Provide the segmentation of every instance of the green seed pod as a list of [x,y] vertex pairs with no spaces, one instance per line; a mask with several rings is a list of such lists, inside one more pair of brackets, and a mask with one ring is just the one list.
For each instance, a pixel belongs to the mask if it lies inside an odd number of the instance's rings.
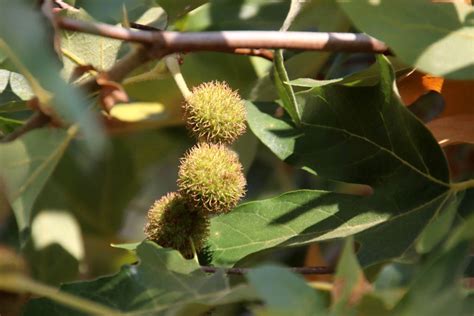
[[181,161],[178,178],[178,183],[179,191],[188,201],[188,205],[192,205],[197,210],[213,215],[227,212],[234,208],[245,193],[246,180],[242,172],[242,166],[239,161],[236,153],[221,144],[216,144],[200,143],[192,148]]
[[191,244],[191,238],[196,251],[199,251],[203,246],[208,235],[208,229],[209,223],[208,218],[200,213],[193,211],[186,205],[185,201],[180,194],[173,192],[166,195],[155,202],[148,212],[147,219],[148,220],[144,230],[147,238],[166,248],[173,248],[181,252],[184,257],[189,259],[193,257],[193,252]]
[[245,120],[246,116],[244,105],[240,97],[237,92],[232,90],[226,83],[218,82],[208,82],[193,88],[192,95],[188,97],[183,107],[183,110],[188,129],[196,136],[199,141],[214,143],[222,143],[229,144],[235,141],[241,135],[245,132],[246,128]]

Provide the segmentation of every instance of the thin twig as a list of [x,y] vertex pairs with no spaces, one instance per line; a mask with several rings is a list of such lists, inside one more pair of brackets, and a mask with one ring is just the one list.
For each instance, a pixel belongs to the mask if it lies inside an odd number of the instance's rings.
[[48,124],[51,120],[51,118],[42,112],[40,111],[36,111],[25,123],[25,124],[20,127],[9,134],[2,138],[1,142],[7,142],[12,141],[26,133],[31,130],[35,129],[40,128]]
[[[330,274],[334,273],[334,269],[332,267],[322,266],[316,266],[314,267],[292,267],[287,269],[293,272],[304,275],[326,274]],[[226,274],[241,275],[247,274],[252,269],[246,268],[223,268],[207,266],[201,266],[201,270],[207,273],[215,273],[219,271],[224,271]]]
[[169,53],[199,51],[228,51],[240,48],[261,49],[271,49],[275,48],[305,50],[333,51],[389,53],[388,47],[382,42],[365,34],[344,33],[308,32],[251,31],[194,32],[173,32],[167,31],[155,32],[125,29],[121,27],[98,23],[90,23],[67,18],[59,18],[58,23],[61,28],[69,30],[87,33],[133,42],[152,45],[155,49],[165,50]]

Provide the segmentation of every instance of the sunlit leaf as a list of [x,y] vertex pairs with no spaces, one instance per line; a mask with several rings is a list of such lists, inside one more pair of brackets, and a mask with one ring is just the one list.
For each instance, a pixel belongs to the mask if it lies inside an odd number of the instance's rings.
[[442,151],[426,127],[407,110],[392,91],[394,76],[385,58],[381,57],[378,62],[380,74],[379,83],[371,86],[348,86],[333,84],[315,88],[297,94],[297,99],[302,110],[302,123],[300,128],[294,126],[286,117],[275,119],[272,104],[248,104],[248,120],[251,128],[258,138],[276,154],[280,159],[328,178],[346,182],[367,184],[374,188],[374,195],[366,197],[357,197],[325,192],[309,191],[294,192],[272,199],[244,204],[228,214],[212,219],[211,230],[211,243],[215,249],[214,260],[216,264],[233,264],[247,255],[266,248],[286,246],[353,235],[361,245],[357,255],[363,266],[399,256],[409,247],[435,214],[441,214],[456,198],[454,193],[450,191],[448,168]]
[[72,131],[68,132],[61,130],[40,129],[29,133],[12,142],[0,144],[0,177],[7,191],[7,196],[14,210],[16,219],[20,230],[26,228],[30,223],[31,209],[37,197],[56,166],[74,135]]
[[[52,29],[47,26],[40,10],[36,10],[22,1],[11,1],[1,0],[0,21],[0,47],[12,60],[21,73],[27,80],[30,87],[37,98],[43,111],[57,115],[68,121],[78,122],[86,139],[90,149],[96,152],[101,149],[104,142],[103,136],[96,120],[87,108],[88,102],[84,95],[76,88],[66,83],[59,75],[61,65],[54,50]],[[22,27],[15,32],[11,32],[11,26],[17,24],[21,19]],[[21,31],[21,35],[17,32]]]
[[474,79],[474,47],[471,42],[474,35],[474,27],[471,16],[474,12],[474,8],[470,5],[458,2],[452,3],[442,3],[432,4],[424,0],[379,0],[375,1],[363,0],[355,0],[347,1],[339,0],[339,4],[356,26],[361,30],[387,43],[397,56],[407,63],[420,69],[425,72],[452,79]]
[[148,121],[159,120],[165,116],[166,116],[164,112],[165,109],[163,105],[159,103],[143,102],[134,102],[136,103],[120,104],[116,104],[111,110],[109,114],[113,117],[121,121],[128,122],[133,122]]
[[297,316],[316,315],[325,315],[326,311],[324,298],[320,293],[309,287],[301,276],[298,276],[281,267],[266,266],[254,269],[247,276],[250,285],[262,299],[265,304],[265,308],[256,308],[257,315],[293,315]]
[[[121,41],[103,37],[88,34],[80,32],[76,32],[63,30],[61,33],[61,49],[63,57],[64,69],[64,75],[68,80],[77,66],[91,65],[96,69],[100,71],[108,70],[116,60]],[[78,11],[66,10],[62,10],[61,15],[67,18],[91,22],[94,20],[83,10]]]

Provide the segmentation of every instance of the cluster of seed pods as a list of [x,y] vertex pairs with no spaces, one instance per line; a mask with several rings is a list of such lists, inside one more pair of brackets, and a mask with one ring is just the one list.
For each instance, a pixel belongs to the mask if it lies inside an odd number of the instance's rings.
[[197,144],[190,149],[180,161],[178,180],[178,191],[169,193],[155,202],[148,212],[145,232],[147,239],[151,240],[164,247],[173,248],[180,251],[184,257],[191,258],[204,247],[209,231],[209,218],[231,211],[245,194],[246,181],[237,155],[229,146],[246,131],[246,116],[244,104],[237,92],[232,90],[226,83],[218,82],[208,82],[195,87],[190,95],[183,104],[183,111],[186,125],[191,134],[197,139]]

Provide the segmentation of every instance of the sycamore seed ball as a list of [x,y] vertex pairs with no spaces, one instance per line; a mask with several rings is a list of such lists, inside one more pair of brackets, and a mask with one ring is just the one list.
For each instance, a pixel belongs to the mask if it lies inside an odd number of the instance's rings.
[[209,224],[206,216],[194,211],[187,207],[184,198],[179,194],[174,192],[168,194],[156,201],[148,212],[147,219],[147,223],[145,226],[145,234],[147,238],[166,248],[173,248],[181,252],[184,257],[189,259],[193,257],[193,252],[190,239],[192,239],[196,251],[201,250],[208,235],[208,228]]
[[178,178],[178,185],[179,191],[188,201],[188,205],[192,205],[198,211],[213,215],[227,212],[234,208],[245,193],[246,181],[242,171],[242,166],[238,159],[237,154],[222,144],[216,144],[200,143],[191,149],[181,161]]
[[199,141],[214,143],[222,143],[229,144],[235,141],[241,135],[245,132],[246,127],[245,123],[246,115],[243,102],[237,92],[232,90],[226,83],[220,82],[208,82],[193,88],[191,96],[187,98],[184,104],[183,109],[187,126],[190,131],[196,136]]

